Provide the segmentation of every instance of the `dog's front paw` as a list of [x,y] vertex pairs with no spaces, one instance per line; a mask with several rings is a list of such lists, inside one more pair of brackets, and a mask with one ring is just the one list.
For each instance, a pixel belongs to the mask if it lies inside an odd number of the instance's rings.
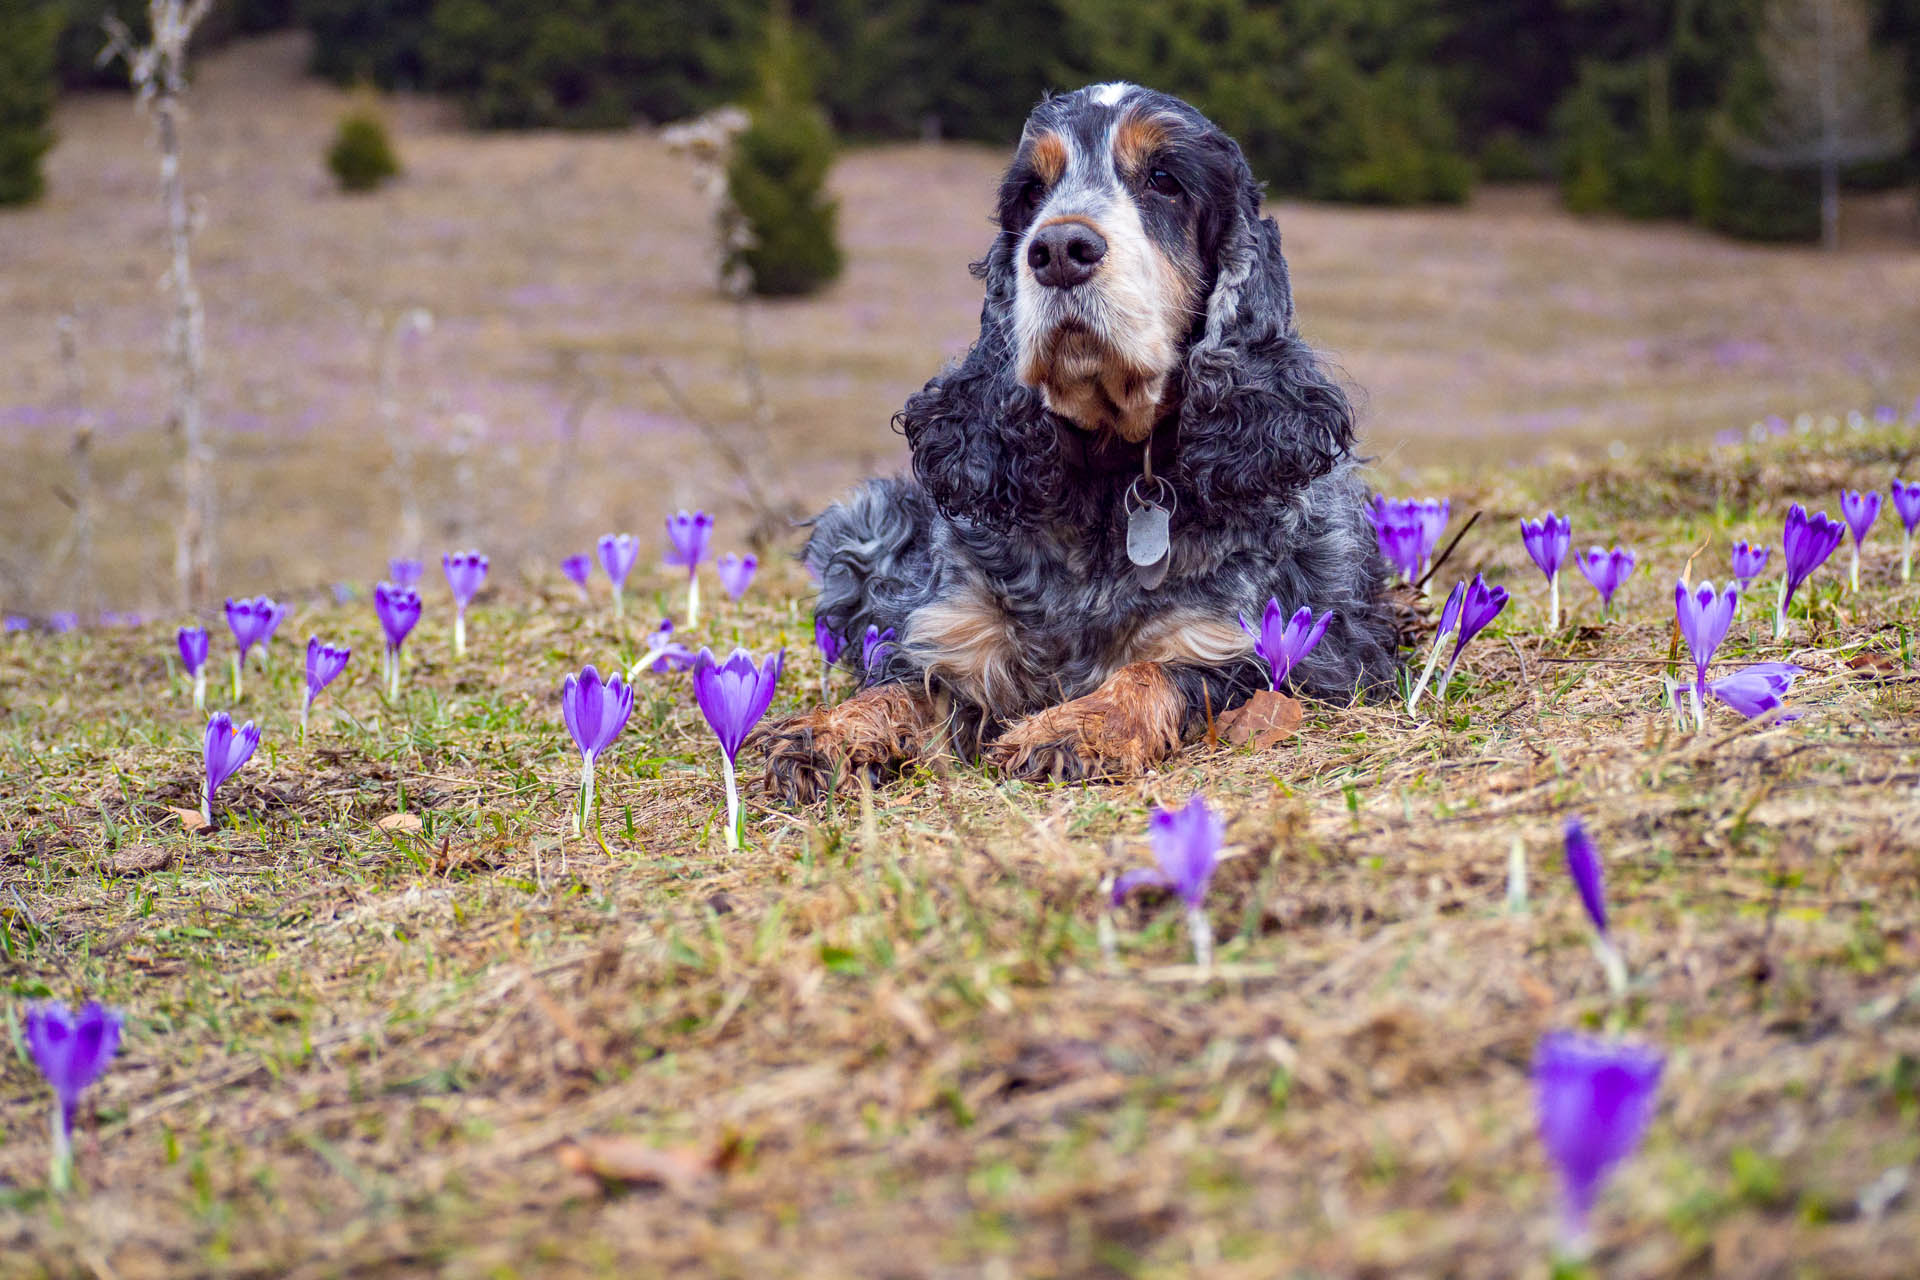
[[1123,668],[1093,693],[1020,720],[984,749],[983,759],[1009,776],[1033,779],[1125,778],[1139,775],[1179,749],[1183,706],[1181,695],[1157,663],[1136,663]]
[[798,715],[759,732],[754,739],[766,750],[764,783],[768,791],[790,804],[807,804],[837,790],[852,789],[863,774],[875,784],[902,763],[919,755],[931,739],[936,721],[933,706],[927,697],[900,684],[866,689],[846,701]]

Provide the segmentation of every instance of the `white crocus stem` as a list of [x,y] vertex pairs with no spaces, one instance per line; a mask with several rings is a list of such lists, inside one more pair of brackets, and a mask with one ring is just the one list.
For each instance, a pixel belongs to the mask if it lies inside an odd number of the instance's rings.
[[397,701],[399,697],[399,689],[401,669],[401,652],[400,648],[389,646],[388,651],[388,695],[390,701]]
[[233,700],[238,702],[242,695],[242,654],[236,653],[232,661],[231,669],[232,695]]
[[1856,541],[1853,545],[1851,551],[1850,574],[1850,592],[1858,592],[1860,583],[1860,567],[1861,563],[1860,544]]
[[1701,681],[1697,678],[1688,688],[1689,701],[1696,730],[1702,732],[1705,728],[1705,718],[1701,695]]
[[456,658],[464,655],[465,645],[465,625],[464,606],[457,608],[454,629],[454,650]]
[[50,1174],[51,1189],[57,1194],[64,1194],[72,1190],[72,1174],[73,1160],[70,1134],[67,1129],[62,1104],[56,1099],[52,1108],[51,1123],[52,1160]]
[[309,693],[303,697],[300,713],[300,740],[302,748],[306,746],[309,716],[313,696]]
[[207,825],[212,826],[211,802],[212,798],[212,789],[209,781],[203,779],[201,814]]
[[688,593],[688,626],[693,627],[698,625],[699,591],[699,582],[696,568],[690,575]]
[[830,687],[832,672],[832,664],[828,663],[823,666],[821,681],[822,703],[830,701]]
[[206,671],[204,663],[201,668],[193,673],[193,702],[195,711],[204,713],[207,683]]
[[1784,571],[1781,580],[1778,601],[1776,608],[1774,638],[1776,642],[1783,639],[1786,633],[1787,623],[1787,577]]
[[1510,843],[1508,865],[1507,910],[1511,913],[1524,913],[1528,908],[1529,895],[1528,884],[1528,869],[1524,842],[1517,835]]
[[1550,602],[1549,630],[1558,631],[1560,623],[1560,603],[1559,574],[1557,570],[1549,576]]
[[1435,695],[1438,701],[1444,702],[1446,690],[1464,652],[1463,648],[1457,647],[1443,670],[1436,686]]
[[611,596],[614,615],[617,619],[623,616],[623,594],[621,584],[616,580],[612,585]]
[[722,754],[727,806],[726,835],[728,848],[736,851],[740,848],[739,825],[739,804],[734,765],[730,756],[723,750]]
[[1414,715],[1419,700],[1431,678],[1438,661],[1441,650],[1447,638],[1455,634],[1455,630],[1449,630],[1436,635],[1434,646],[1418,680],[1409,696],[1407,705],[1409,716]]
[[1617,999],[1625,996],[1628,988],[1628,973],[1622,956],[1607,935],[1595,933],[1593,940],[1595,954],[1604,972],[1610,993]]
[[590,818],[592,809],[595,773],[594,769],[595,757],[591,751],[583,754],[579,804],[574,816],[574,832],[577,837],[583,835],[586,823]]
[[1212,962],[1213,936],[1210,918],[1202,906],[1195,904],[1187,907],[1187,923],[1194,954],[1194,964],[1203,969],[1210,968]]
[[1901,582],[1906,583],[1911,581],[1914,539],[1912,529],[1903,529],[1902,538],[1902,557]]

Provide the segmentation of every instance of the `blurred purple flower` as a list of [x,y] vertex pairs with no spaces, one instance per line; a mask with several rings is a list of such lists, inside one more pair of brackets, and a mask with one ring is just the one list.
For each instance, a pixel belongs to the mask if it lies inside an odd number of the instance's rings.
[[1796,503],[1791,506],[1785,519],[1783,532],[1784,570],[1776,619],[1775,640],[1784,638],[1791,599],[1802,583],[1831,556],[1846,536],[1845,527],[1822,511],[1809,515],[1802,504]]
[[[1784,706],[1784,697],[1803,668],[1788,663],[1764,662],[1751,665],[1733,674],[1710,682],[1707,687],[1712,695],[1747,718],[1758,719]],[[1776,723],[1797,719],[1796,713],[1776,716]]]
[[1897,422],[1899,418],[1898,411],[1891,405],[1882,404],[1876,407],[1874,414],[1875,422],[1881,425],[1891,425]]
[[1638,1146],[1652,1118],[1664,1059],[1655,1050],[1613,1043],[1566,1032],[1550,1032],[1541,1040],[1532,1066],[1541,1139],[1560,1176],[1564,1194],[1566,1241],[1579,1252],[1593,1206],[1606,1179]]
[[301,711],[301,743],[305,744],[310,710],[315,699],[345,668],[351,656],[350,648],[322,643],[317,636],[310,636],[306,656],[306,692]]
[[210,648],[210,639],[204,628],[195,625],[180,627],[177,632],[177,644],[184,668],[193,681],[194,709],[198,712],[205,712],[206,669]]
[[883,631],[875,624],[869,624],[862,642],[862,670],[865,681],[870,682],[875,678],[885,657],[894,648],[895,628],[889,627]]
[[575,835],[582,834],[592,812],[595,763],[622,731],[630,718],[633,704],[633,691],[617,673],[603,681],[594,666],[588,665],[577,675],[569,675],[564,682],[561,697],[564,722],[582,756],[582,780],[579,806],[575,814]]
[[3,621],[0,621],[0,632],[11,633],[20,633],[30,631],[32,627],[32,620],[24,615],[11,614],[5,616]]
[[475,551],[442,553],[443,570],[456,607],[454,634],[454,650],[456,656],[463,656],[465,647],[465,613],[468,605],[483,585],[490,566],[488,557]]
[[1567,817],[1564,828],[1565,855],[1569,872],[1584,907],[1597,932],[1602,935],[1608,934],[1608,921],[1604,894],[1603,873],[1597,851],[1580,816]]
[[749,588],[758,566],[757,557],[752,554],[737,556],[731,552],[717,557],[716,571],[723,587],[731,599],[737,602]]
[[686,567],[688,574],[688,627],[698,626],[699,586],[698,571],[700,564],[706,559],[712,530],[712,517],[704,511],[687,512],[683,510],[667,518],[666,524],[670,547],[664,558],[667,565]]
[[1896,477],[1891,484],[1892,504],[1903,525],[1901,582],[1911,581],[1913,550],[1916,527],[1920,527],[1920,481],[1908,483]]
[[220,786],[252,756],[260,740],[260,731],[252,720],[236,729],[228,713],[223,711],[212,714],[205,730],[203,756],[204,770],[202,816],[208,824],[212,824],[212,802]]
[[423,561],[416,558],[392,558],[389,563],[389,581],[396,586],[406,588],[417,587],[423,575],[424,569]]
[[1690,689],[1692,706],[1697,727],[1704,728],[1705,720],[1702,702],[1707,690],[1707,672],[1715,652],[1728,634],[1737,609],[1738,588],[1730,585],[1717,594],[1713,582],[1707,581],[1692,590],[1683,580],[1675,585],[1675,610],[1679,628],[1694,661],[1697,676]]
[[1732,575],[1735,582],[1743,592],[1751,586],[1752,581],[1764,571],[1770,557],[1771,547],[1739,541],[1734,544],[1732,555]]
[[1397,499],[1376,494],[1368,507],[1381,555],[1411,582],[1424,571],[1450,515],[1450,499]]
[[588,556],[581,554],[575,554],[565,557],[560,563],[560,567],[564,575],[578,587],[584,597],[588,595],[588,583],[591,571],[591,562]]
[[345,604],[350,602],[356,597],[353,587],[345,582],[335,582],[331,588],[331,594],[335,604]]
[[1196,792],[1183,807],[1172,810],[1156,808],[1149,818],[1149,832],[1157,867],[1126,871],[1114,881],[1111,902],[1117,907],[1132,890],[1149,885],[1169,889],[1185,902],[1197,965],[1210,965],[1212,945],[1210,921],[1204,911],[1204,901],[1224,837],[1224,822],[1207,804],[1203,796]]
[[784,666],[784,649],[777,652],[760,665],[746,650],[735,648],[724,663],[717,663],[710,650],[702,649],[695,662],[693,679],[696,701],[721,745],[727,798],[727,840],[729,849],[739,849],[739,804],[734,765],[741,744],[769,708]]
[[265,595],[253,598],[229,599],[225,601],[226,618],[237,647],[232,666],[232,696],[237,702],[242,692],[242,668],[248,651],[257,644],[263,644],[277,626],[281,617],[279,605]]
[[1549,582],[1550,592],[1549,629],[1557,629],[1559,624],[1559,575],[1570,549],[1570,518],[1549,511],[1538,521],[1521,520],[1520,524],[1524,546],[1531,558]]
[[673,639],[674,625],[670,619],[664,619],[646,638],[647,653],[635,666],[635,670],[643,670],[658,674],[691,668],[696,656],[691,649]]
[[421,616],[422,604],[418,591],[382,581],[376,585],[374,595],[376,612],[386,637],[384,664],[389,700],[398,700],[403,644]]
[[823,701],[828,698],[832,668],[839,658],[845,646],[843,638],[836,629],[832,619],[823,614],[815,613],[815,633],[816,645],[822,654],[823,662],[821,685]]
[[603,534],[596,543],[597,556],[612,585],[612,601],[616,618],[623,614],[623,587],[638,555],[638,542],[632,534]]
[[1618,590],[1632,574],[1637,562],[1632,551],[1616,546],[1608,550],[1596,546],[1575,557],[1581,572],[1600,595],[1603,607],[1603,619],[1609,614],[1612,601]]
[[1309,654],[1323,637],[1332,616],[1332,610],[1325,611],[1316,620],[1310,607],[1304,605],[1295,611],[1290,620],[1283,620],[1282,611],[1277,598],[1270,598],[1258,633],[1249,625],[1243,613],[1238,615],[1242,630],[1255,639],[1254,649],[1270,668],[1270,688],[1277,691],[1295,666]]
[[1852,534],[1853,542],[1850,573],[1850,590],[1858,592],[1862,543],[1879,515],[1882,504],[1882,495],[1876,490],[1862,491],[1844,490],[1841,497],[1843,515]]
[[91,1000],[75,1014],[63,1003],[48,1001],[29,1005],[24,1020],[24,1037],[34,1062],[55,1093],[56,1111],[52,1129],[54,1150],[51,1182],[56,1193],[71,1189],[71,1137],[79,1103],[86,1089],[102,1076],[117,1051],[123,1029],[122,1015]]

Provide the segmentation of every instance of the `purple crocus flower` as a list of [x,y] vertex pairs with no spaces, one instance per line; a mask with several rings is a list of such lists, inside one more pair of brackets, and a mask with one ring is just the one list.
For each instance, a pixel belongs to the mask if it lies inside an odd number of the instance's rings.
[[1539,521],[1522,520],[1520,524],[1524,548],[1549,582],[1550,594],[1549,629],[1558,630],[1560,604],[1559,575],[1570,549],[1570,518],[1549,511]]
[[1771,547],[1739,541],[1734,544],[1732,555],[1732,576],[1736,585],[1744,592],[1751,586],[1753,580],[1763,572],[1770,557]]
[[1454,650],[1437,686],[1436,696],[1444,699],[1445,691],[1468,643],[1503,611],[1510,598],[1505,587],[1486,585],[1483,575],[1477,574],[1465,591],[1459,611],[1457,633]]
[[1456,583],[1443,608],[1436,628],[1433,647],[1418,679],[1411,689],[1407,704],[1409,715],[1415,714],[1418,703],[1437,665],[1441,651],[1447,639],[1459,633],[1468,584],[1463,581]]
[[1637,1148],[1651,1119],[1664,1060],[1652,1049],[1600,1040],[1567,1032],[1550,1032],[1539,1044],[1532,1069],[1541,1139],[1560,1176],[1564,1194],[1564,1243],[1571,1253],[1584,1253],[1588,1219],[1599,1192],[1609,1174]]
[[713,521],[707,512],[681,510],[665,520],[670,547],[664,558],[668,565],[686,568],[688,575],[688,626],[696,626],[698,622],[698,569],[707,557]]
[[1611,989],[1616,996],[1624,995],[1628,984],[1624,962],[1612,942],[1609,932],[1602,867],[1597,850],[1580,816],[1568,816],[1564,828],[1564,845],[1568,871],[1583,905],[1596,930],[1595,948]]
[[582,594],[583,598],[588,596],[588,583],[591,571],[591,562],[588,556],[581,554],[574,554],[566,557],[560,562],[560,567],[564,575],[578,587]]
[[206,669],[210,648],[210,639],[205,629],[196,625],[178,628],[177,643],[184,668],[193,681],[194,710],[205,713]]
[[895,628],[889,627],[883,631],[875,624],[870,624],[864,636],[862,646],[862,669],[866,680],[870,682],[874,679],[887,655],[894,648]]
[[1149,818],[1149,832],[1157,867],[1126,871],[1115,880],[1111,898],[1116,907],[1134,889],[1149,885],[1167,888],[1179,896],[1187,907],[1189,928],[1197,965],[1205,966],[1211,963],[1212,940],[1210,920],[1204,910],[1204,901],[1224,837],[1224,822],[1207,804],[1203,796],[1196,792],[1183,807],[1172,810],[1156,808]]
[[228,713],[223,711],[212,714],[205,730],[203,755],[204,767],[202,815],[209,826],[212,822],[212,801],[222,783],[250,759],[260,741],[260,732],[253,721],[248,721],[236,729]]
[[575,835],[581,835],[592,811],[595,763],[623,730],[631,714],[633,703],[632,689],[617,673],[603,681],[595,667],[588,665],[577,675],[569,675],[564,682],[561,698],[564,721],[583,758],[580,802],[575,814]]
[[[1757,719],[1781,708],[1795,678],[1803,672],[1803,668],[1788,663],[1765,662],[1753,664],[1731,675],[1710,682],[1706,688],[1711,694],[1749,719]],[[1778,723],[1798,718],[1794,713],[1774,717]]]
[[828,698],[832,668],[839,658],[845,646],[844,639],[836,629],[832,619],[823,614],[815,613],[815,640],[823,658],[821,685],[823,701]]
[[1381,555],[1410,581],[1417,579],[1428,563],[1450,515],[1450,500],[1395,499],[1376,494],[1368,509]]
[[657,673],[690,669],[696,656],[688,647],[673,639],[674,625],[670,619],[664,619],[646,638],[647,653],[634,666],[630,679],[642,670]]
[[735,648],[723,664],[715,660],[710,650],[702,649],[695,662],[693,678],[696,701],[716,735],[723,753],[723,769],[727,800],[727,840],[729,849],[739,849],[739,804],[734,765],[737,754],[746,737],[769,707],[784,666],[785,650],[778,651],[761,665],[746,650]]
[[49,1001],[29,1005],[24,1021],[24,1034],[31,1056],[55,1093],[56,1103],[51,1129],[53,1142],[52,1185],[56,1193],[71,1190],[72,1155],[71,1136],[81,1095],[103,1074],[117,1051],[122,1031],[122,1015],[91,1000],[75,1014],[63,1003]]
[[1724,640],[1731,626],[1738,605],[1738,588],[1731,585],[1717,594],[1713,582],[1704,582],[1692,591],[1683,580],[1675,585],[1675,608],[1679,628],[1694,660],[1697,677],[1689,689],[1696,727],[1704,728],[1703,699],[1707,691],[1707,671],[1716,650]]
[[465,639],[464,615],[469,604],[484,583],[490,566],[489,558],[477,552],[470,551],[442,553],[443,570],[455,603],[456,613],[454,632],[454,647],[456,657],[464,655]]
[[751,553],[744,556],[727,553],[717,558],[716,571],[723,587],[731,599],[737,602],[749,588],[758,566],[757,557]]
[[1892,504],[1903,525],[1901,581],[1911,582],[1913,554],[1916,527],[1920,527],[1920,481],[1907,482],[1895,477],[1891,484],[1891,494]]
[[1809,515],[1803,505],[1796,503],[1790,507],[1783,530],[1784,570],[1776,619],[1775,640],[1782,639],[1785,634],[1788,612],[1793,595],[1812,573],[1829,558],[1846,536],[1845,527],[1822,511]]
[[1300,606],[1289,620],[1283,621],[1282,611],[1277,598],[1270,598],[1258,633],[1249,625],[1243,613],[1238,616],[1243,631],[1254,638],[1256,652],[1270,668],[1271,688],[1277,691],[1292,669],[1313,650],[1323,637],[1332,616],[1331,610],[1322,613],[1316,621],[1310,606]]
[[236,644],[236,653],[233,659],[232,680],[233,697],[236,701],[241,697],[242,667],[248,651],[257,644],[262,644],[278,624],[279,606],[270,597],[261,596],[250,599],[226,599],[225,604],[226,619]]
[[398,700],[402,649],[406,639],[421,617],[422,603],[417,591],[409,587],[401,587],[388,582],[376,584],[374,595],[377,614],[386,636],[385,663],[389,700]]
[[49,614],[48,627],[53,634],[68,634],[77,630],[79,626],[79,619],[76,612],[68,610],[60,610]]
[[322,643],[317,636],[310,636],[306,656],[306,691],[301,710],[301,743],[305,745],[309,715],[312,704],[319,695],[345,668],[351,656],[350,648]]
[[276,602],[260,636],[259,645],[259,656],[262,666],[266,664],[269,654],[270,642],[280,626],[292,613],[291,605]]
[[1852,534],[1853,543],[1850,570],[1850,591],[1858,592],[1862,543],[1879,515],[1882,504],[1882,495],[1876,490],[1864,491],[1844,490],[1841,497],[1843,516]]
[[396,586],[407,588],[417,587],[423,576],[424,566],[420,559],[404,557],[389,559],[389,581]]
[[1606,550],[1596,546],[1577,556],[1576,561],[1583,574],[1602,598],[1603,620],[1610,612],[1611,602],[1619,589],[1632,574],[1637,562],[1632,551],[1617,546]]
[[596,549],[599,562],[612,583],[612,599],[615,616],[620,617],[623,611],[623,587],[638,554],[638,543],[632,534],[604,534],[597,540]]
[[1411,510],[1420,531],[1421,570],[1423,574],[1431,563],[1431,559],[1450,517],[1451,504],[1449,499],[1426,499],[1411,503]]

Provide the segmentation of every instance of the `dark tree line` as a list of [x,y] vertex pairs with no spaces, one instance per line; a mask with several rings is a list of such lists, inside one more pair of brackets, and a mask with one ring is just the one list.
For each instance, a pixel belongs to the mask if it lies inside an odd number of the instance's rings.
[[[1920,0],[788,0],[799,43],[832,126],[856,139],[940,136],[1007,144],[1042,91],[1119,77],[1186,95],[1237,135],[1275,193],[1386,204],[1461,200],[1477,178],[1553,177],[1574,209],[1694,219],[1738,235],[1809,238],[1820,230],[1819,182],[1812,172],[1757,163],[1758,152],[1733,145],[1777,116],[1780,77],[1765,62],[1770,6],[1852,4],[1871,22],[1875,57],[1892,65],[1907,116],[1920,110]],[[339,81],[425,89],[455,95],[478,127],[591,127],[674,120],[752,93],[770,0],[230,0],[225,31],[300,20],[314,32],[314,70]],[[69,0],[59,60],[66,83],[85,82],[98,12],[116,5],[135,18],[139,0]],[[1899,155],[1846,169],[1851,185],[1908,182],[1918,170],[1911,142]],[[39,1],[0,0],[0,14]]]

